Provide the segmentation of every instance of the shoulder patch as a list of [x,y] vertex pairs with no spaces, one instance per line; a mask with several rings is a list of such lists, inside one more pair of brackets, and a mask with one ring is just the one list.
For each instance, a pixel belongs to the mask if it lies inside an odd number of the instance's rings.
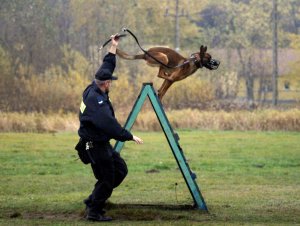
[[80,105],[80,110],[82,114],[86,108],[86,106],[83,101],[83,98]]

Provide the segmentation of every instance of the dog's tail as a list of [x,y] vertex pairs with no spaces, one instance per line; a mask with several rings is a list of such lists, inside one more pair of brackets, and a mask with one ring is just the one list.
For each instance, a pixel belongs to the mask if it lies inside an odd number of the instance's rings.
[[116,52],[116,54],[120,57],[124,59],[130,60],[141,59],[145,59],[145,54],[131,55],[128,54],[124,52],[119,49],[117,49]]

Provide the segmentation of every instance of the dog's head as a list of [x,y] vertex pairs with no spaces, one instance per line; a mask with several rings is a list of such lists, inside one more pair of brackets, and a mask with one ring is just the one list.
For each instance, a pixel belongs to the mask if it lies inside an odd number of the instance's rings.
[[197,67],[200,68],[205,67],[208,69],[212,70],[216,70],[220,64],[220,61],[211,58],[213,57],[208,53],[206,52],[208,47],[201,45],[199,53],[196,53],[192,54],[193,59],[194,57],[194,62]]

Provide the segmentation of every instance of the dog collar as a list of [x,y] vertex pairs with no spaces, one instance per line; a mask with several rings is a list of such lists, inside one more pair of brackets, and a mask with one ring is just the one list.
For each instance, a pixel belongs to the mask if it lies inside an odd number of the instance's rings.
[[202,60],[200,57],[200,60],[197,60],[196,53],[192,53],[194,54],[191,54],[190,59],[191,60],[193,61],[197,68],[202,68],[203,66]]

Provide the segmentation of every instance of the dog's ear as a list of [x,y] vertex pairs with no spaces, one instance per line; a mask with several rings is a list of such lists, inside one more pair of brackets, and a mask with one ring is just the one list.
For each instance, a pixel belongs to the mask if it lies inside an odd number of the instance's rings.
[[207,50],[207,46],[204,47],[204,52],[208,51]]
[[205,50],[206,51],[204,46],[202,44],[200,48],[200,51],[199,55],[200,53],[200,57],[202,60],[205,54]]

